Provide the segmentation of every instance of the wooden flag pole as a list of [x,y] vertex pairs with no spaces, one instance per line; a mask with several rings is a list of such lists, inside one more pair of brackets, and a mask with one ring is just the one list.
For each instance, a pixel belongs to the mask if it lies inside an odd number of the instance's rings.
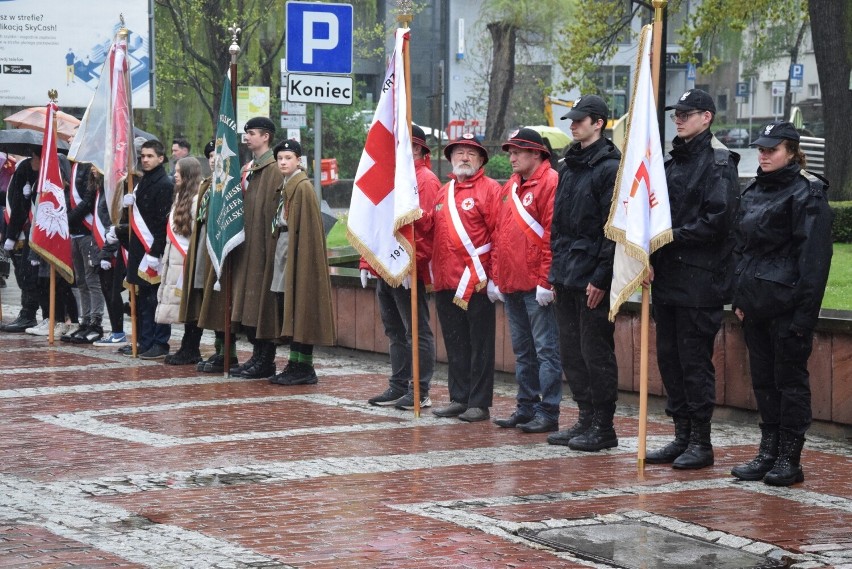
[[[232,265],[229,254],[223,261],[225,305],[224,324],[224,343],[223,350],[224,360],[223,373],[225,378],[230,377],[231,346],[232,333],[231,328],[232,298]],[[236,114],[237,102],[237,58],[241,50],[236,40],[241,30],[235,23],[227,29],[232,35],[232,42],[229,47],[230,61],[230,82],[231,90],[230,94],[223,93],[222,97],[231,95],[233,108]]]
[[[416,260],[415,225],[411,223],[411,242],[412,248],[410,278],[411,322],[412,376],[414,404],[414,417],[419,418],[421,412],[419,332],[419,321],[418,304],[419,292]],[[404,83],[406,88],[407,115],[406,120],[410,140],[411,136],[411,123],[410,56],[408,46],[403,42]],[[397,19],[401,27],[409,29],[413,19],[411,1],[399,0],[398,5],[398,14]]]
[[[56,272],[55,267],[51,262],[50,267],[49,296],[49,313],[48,344],[52,347],[54,344],[55,338],[54,338],[56,299]],[[56,102],[59,93],[55,90],[50,90],[48,94],[51,101]],[[57,129],[55,119],[51,122],[53,131],[54,141],[57,134]],[[46,167],[45,164],[46,160],[44,156],[42,162],[42,168]],[[53,114],[55,108],[51,106],[49,111]]]
[[[644,472],[646,453],[647,423],[648,375],[649,330],[650,310],[650,294],[648,288],[643,287],[640,319],[640,402],[639,417],[637,463],[640,477]],[[660,58],[662,43],[662,32],[664,12],[667,0],[653,0],[654,16],[652,46],[652,78],[653,92],[657,94],[658,90],[661,68]]]

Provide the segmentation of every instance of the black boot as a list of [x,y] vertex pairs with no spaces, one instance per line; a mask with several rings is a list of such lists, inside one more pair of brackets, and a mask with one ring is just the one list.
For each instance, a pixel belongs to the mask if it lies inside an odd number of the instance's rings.
[[731,474],[740,480],[753,481],[761,480],[772,469],[775,464],[778,454],[779,432],[777,424],[761,424],[761,440],[757,455],[748,463],[736,466],[731,470]]
[[235,376],[241,376],[244,371],[248,368],[254,366],[259,357],[263,342],[255,340],[253,343],[253,350],[252,355],[249,360],[240,365],[231,367],[229,371],[230,375]]
[[596,409],[594,415],[591,426],[583,433],[568,441],[568,446],[573,450],[577,450],[589,452],[596,452],[601,450],[618,446],[618,441],[616,433],[613,426],[613,417],[615,409],[614,404],[608,409]]
[[788,486],[804,481],[804,475],[800,463],[801,452],[806,437],[787,431],[781,430],[779,434],[778,457],[773,467],[762,480],[767,484],[777,486]]
[[675,439],[665,446],[659,449],[646,453],[645,462],[649,464],[666,464],[671,463],[683,453],[688,447],[690,436],[690,422],[689,418],[679,417],[673,417],[675,432]]
[[38,325],[38,322],[34,316],[29,316],[21,312],[17,318],[17,319],[9,323],[0,326],[0,331],[12,333],[23,333],[27,329]]
[[570,440],[582,434],[591,427],[592,422],[594,415],[593,409],[590,405],[584,404],[578,404],[579,410],[579,415],[575,424],[571,427],[565,430],[554,433],[547,437],[547,443],[554,445],[567,446]]
[[689,443],[685,451],[673,461],[672,467],[676,469],[698,469],[713,465],[714,461],[713,447],[711,441],[711,425],[710,421],[703,421],[691,420],[691,429]]
[[245,368],[239,376],[248,379],[264,379],[269,378],[275,375],[275,363],[276,347],[273,342],[264,340],[255,340],[260,346],[258,358],[253,365]]
[[173,354],[166,356],[164,363],[170,365],[192,365],[196,364],[202,360],[199,348],[200,340],[203,330],[193,323],[186,323],[184,334],[181,340],[181,345],[178,351]]

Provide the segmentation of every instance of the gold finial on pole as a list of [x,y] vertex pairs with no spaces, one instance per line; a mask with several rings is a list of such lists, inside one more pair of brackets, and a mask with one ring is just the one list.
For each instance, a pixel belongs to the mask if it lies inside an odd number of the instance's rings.
[[409,27],[413,19],[413,10],[414,8],[412,0],[397,0],[397,21],[404,27]]
[[55,103],[58,99],[58,91],[55,89],[49,89],[48,94],[49,100]]
[[241,28],[237,27],[236,23],[232,24],[234,25],[228,27],[228,31],[231,35],[231,44],[229,47],[229,51],[231,58],[232,63],[235,63],[237,57],[241,51],[241,49],[238,43],[238,37],[241,32]]
[[127,38],[129,34],[129,30],[127,29],[125,19],[123,13],[120,13],[119,17],[120,23],[120,27],[118,31],[118,36],[123,39]]

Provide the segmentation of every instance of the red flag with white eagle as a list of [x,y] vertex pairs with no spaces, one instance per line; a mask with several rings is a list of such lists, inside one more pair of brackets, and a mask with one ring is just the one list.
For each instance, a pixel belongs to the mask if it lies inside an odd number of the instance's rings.
[[63,183],[60,172],[57,151],[55,121],[55,112],[59,109],[55,103],[49,102],[46,116],[38,184],[38,197],[31,231],[30,242],[31,248],[54,267],[59,274],[70,284],[74,281],[72,262],[70,234]]
[[400,285],[410,270],[414,254],[413,246],[406,236],[411,234],[408,225],[421,216],[410,134],[407,119],[408,110],[404,72],[404,50],[408,49],[409,29],[397,29],[395,47],[389,63],[382,91],[366,141],[355,179],[347,224],[347,238],[375,271],[392,286]]

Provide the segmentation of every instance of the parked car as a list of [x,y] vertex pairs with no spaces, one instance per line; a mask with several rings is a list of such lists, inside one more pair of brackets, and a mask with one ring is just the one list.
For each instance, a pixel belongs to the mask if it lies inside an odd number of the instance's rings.
[[743,128],[733,128],[726,131],[722,131],[716,135],[719,141],[729,148],[742,148],[747,147],[751,140],[747,129]]

